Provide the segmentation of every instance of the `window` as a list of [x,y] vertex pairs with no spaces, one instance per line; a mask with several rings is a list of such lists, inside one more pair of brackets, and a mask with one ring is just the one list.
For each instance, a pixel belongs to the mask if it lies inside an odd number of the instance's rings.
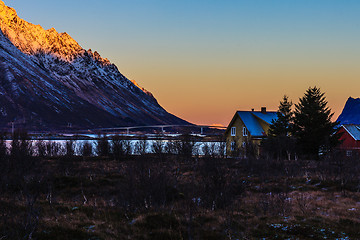
[[248,132],[246,128],[247,127],[243,127],[243,136],[248,136]]
[[231,142],[231,151],[235,151],[235,142],[233,142],[235,141]]
[[231,130],[231,136],[236,136],[236,127],[232,127]]
[[351,150],[347,150],[346,152],[346,156],[349,157],[353,156],[352,155],[352,151]]

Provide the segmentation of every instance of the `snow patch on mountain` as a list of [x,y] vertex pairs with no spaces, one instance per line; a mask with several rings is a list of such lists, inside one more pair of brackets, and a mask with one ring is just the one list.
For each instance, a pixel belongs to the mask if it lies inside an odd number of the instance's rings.
[[18,17],[15,10],[7,6],[0,0],[0,92],[4,94],[0,96],[0,104],[9,105],[7,111],[7,119],[0,120],[4,122],[20,118],[22,122],[33,121],[34,112],[37,117],[37,124],[64,124],[68,122],[85,124],[93,124],[98,126],[162,124],[186,124],[188,123],[169,113],[159,105],[153,95],[135,82],[128,79],[119,72],[118,68],[107,59],[101,57],[98,52],[84,49],[70,36],[66,33],[59,33],[53,28],[46,30],[39,25],[35,25],[27,22]]

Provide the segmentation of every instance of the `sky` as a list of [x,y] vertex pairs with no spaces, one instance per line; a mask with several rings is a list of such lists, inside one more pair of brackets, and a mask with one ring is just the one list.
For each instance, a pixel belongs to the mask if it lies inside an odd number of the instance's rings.
[[5,4],[16,9],[18,16],[29,22],[40,25],[47,29],[53,27],[59,32],[67,32],[84,48],[99,52],[104,57],[116,64],[121,73],[153,93],[160,104],[168,111],[188,121],[198,124],[221,124],[227,126],[236,110],[259,110],[264,105],[269,110],[277,110],[280,101],[285,93],[295,104],[309,87],[317,86],[324,92],[336,119],[341,112],[348,97],[360,98],[360,1],[356,0],[183,0],[64,0],[60,1],[38,0],[3,0]]

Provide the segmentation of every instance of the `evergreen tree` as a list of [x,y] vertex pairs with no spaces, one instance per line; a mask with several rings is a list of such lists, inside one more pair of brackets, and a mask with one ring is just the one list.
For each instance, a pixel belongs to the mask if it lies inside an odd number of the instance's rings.
[[291,109],[293,104],[292,105],[292,101],[289,101],[288,96],[285,95],[280,103],[277,113],[277,119],[272,121],[272,124],[270,125],[269,134],[270,137],[286,136],[290,136],[289,135],[292,130],[292,127],[293,113]]
[[273,157],[279,159],[277,160],[281,160],[286,156],[290,160],[291,155],[294,151],[295,146],[294,139],[289,135],[292,131],[293,125],[293,113],[291,109],[293,104],[289,99],[285,94],[280,103],[277,113],[277,119],[272,121],[269,131],[268,138],[263,140],[262,145],[265,151]]
[[333,114],[327,105],[325,94],[320,91],[316,86],[312,88],[308,88],[303,97],[299,99],[299,103],[295,104],[294,121],[294,129],[293,133],[297,140],[299,146],[304,154],[317,158],[318,158],[320,152],[324,153],[328,151],[339,143],[339,135],[335,134],[338,122],[332,122],[331,119]]

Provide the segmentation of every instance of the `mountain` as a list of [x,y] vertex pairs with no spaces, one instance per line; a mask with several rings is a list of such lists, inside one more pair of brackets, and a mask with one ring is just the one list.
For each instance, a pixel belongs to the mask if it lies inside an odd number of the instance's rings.
[[75,128],[89,128],[146,125],[163,124],[188,124],[187,122],[169,113],[161,107],[151,93],[141,87],[135,82],[128,79],[119,72],[118,68],[107,59],[102,57],[95,51],[83,49],[68,33],[59,33],[53,28],[46,30],[40,26],[29,23],[18,17],[15,10],[7,6],[0,0],[0,126],[8,126],[12,121],[29,129],[60,129],[70,125]]
[[355,99],[351,97],[349,97],[342,112],[339,116],[337,120],[338,121],[342,124],[360,124],[360,98],[357,98]]

